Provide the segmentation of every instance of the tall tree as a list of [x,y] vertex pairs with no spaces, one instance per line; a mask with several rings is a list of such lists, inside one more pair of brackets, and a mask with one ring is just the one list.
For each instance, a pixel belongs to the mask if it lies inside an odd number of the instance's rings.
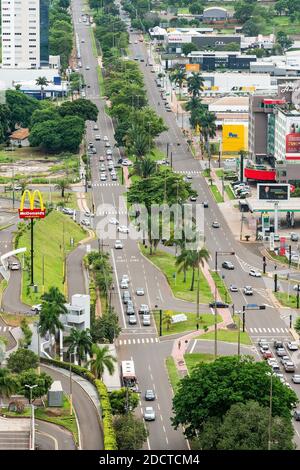
[[193,72],[187,79],[188,88],[188,92],[194,97],[199,97],[201,92],[204,88],[204,80],[201,74]]
[[25,370],[31,369],[35,369],[38,365],[38,357],[33,351],[26,349],[19,349],[12,353],[9,357],[7,362],[7,366],[12,372],[19,373]]
[[91,353],[92,345],[92,340],[89,329],[83,330],[79,330],[76,328],[72,328],[69,335],[64,340],[65,344],[69,345],[68,349],[68,353],[75,353],[78,358],[79,364],[80,366],[82,363],[82,361],[86,360],[86,356]]
[[97,317],[92,324],[91,331],[91,335],[94,343],[113,343],[120,333],[121,329],[119,325],[119,321],[118,316],[112,308],[111,311],[103,313],[102,317]]
[[155,173],[157,168],[155,162],[152,158],[148,157],[144,157],[146,158],[141,158],[134,163],[133,171],[131,172],[131,176],[134,175],[140,176],[142,179],[147,178]]
[[141,449],[146,441],[148,434],[148,432],[144,425],[142,419],[137,417],[131,413],[126,414],[115,417],[113,424],[115,430],[118,448],[118,450],[137,450]]
[[119,390],[117,390],[110,392],[109,397],[113,415],[123,415],[133,410],[138,406],[139,402],[139,395],[126,387]]
[[195,274],[195,270],[199,265],[203,265],[204,261],[208,261],[210,255],[209,254],[206,248],[202,248],[202,249],[198,251],[194,250],[183,250],[176,260],[176,264],[180,273],[183,270],[185,273],[187,269],[192,268],[192,277],[190,290],[193,291],[194,289]]
[[92,348],[93,358],[89,361],[90,367],[91,365],[91,370],[97,379],[101,379],[106,368],[111,376],[114,372],[115,368],[115,364],[117,361],[115,357],[110,354],[108,346],[100,347],[94,344],[93,344]]
[[170,77],[171,81],[172,81],[179,86],[180,96],[180,100],[181,98],[181,93],[183,84],[186,79],[186,74],[185,69],[177,67],[170,75]]
[[43,99],[43,95],[44,87],[48,86],[49,82],[45,76],[41,76],[36,79],[36,85],[40,86],[40,97],[42,101]]
[[13,375],[9,370],[4,368],[0,368],[0,396],[7,397],[8,397],[17,391],[18,387],[18,382],[16,376]]
[[57,190],[61,191],[61,197],[64,198],[65,196],[65,191],[69,189],[70,189],[70,185],[68,180],[64,179],[60,179],[62,180],[58,180],[55,186],[55,189],[59,189]]
[[62,104],[59,108],[59,113],[62,117],[69,115],[73,116],[75,115],[81,117],[85,121],[89,120],[93,121],[97,120],[98,113],[98,109],[96,105],[91,101],[87,99],[80,98],[74,101],[67,101]]
[[64,326],[60,320],[60,315],[66,312],[59,305],[59,304],[47,302],[43,302],[39,320],[40,332],[41,336],[45,336],[47,332],[54,338],[58,330],[63,330]]

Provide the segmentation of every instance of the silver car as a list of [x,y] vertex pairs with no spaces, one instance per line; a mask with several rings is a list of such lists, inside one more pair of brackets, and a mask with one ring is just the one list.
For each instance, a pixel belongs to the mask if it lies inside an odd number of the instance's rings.
[[294,374],[292,377],[292,381],[296,384],[300,384],[300,374]]
[[145,421],[154,421],[155,419],[155,412],[153,408],[154,407],[146,407],[144,413],[144,417]]

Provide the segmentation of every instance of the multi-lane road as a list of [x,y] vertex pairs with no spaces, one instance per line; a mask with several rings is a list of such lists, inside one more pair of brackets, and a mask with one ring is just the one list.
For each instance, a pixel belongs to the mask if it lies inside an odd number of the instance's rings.
[[[91,159],[93,197],[96,215],[95,222],[98,237],[104,239],[104,247],[111,255],[115,278],[115,288],[113,298],[113,304],[119,314],[122,331],[117,343],[120,360],[133,358],[135,365],[141,393],[140,414],[145,404],[142,393],[148,388],[152,388],[156,391],[157,399],[154,403],[156,414],[156,421],[148,424],[150,432],[146,448],[152,449],[186,449],[188,445],[181,430],[174,431],[170,421],[172,392],[168,381],[164,358],[171,353],[172,341],[159,341],[154,323],[149,327],[143,326],[138,318],[138,324],[134,326],[128,325],[122,302],[119,281],[124,273],[130,277],[130,290],[136,307],[141,303],[146,303],[152,308],[170,308],[183,311],[193,311],[195,304],[187,304],[174,298],[164,276],[146,259],[141,255],[136,241],[130,236],[123,240],[124,246],[123,250],[113,250],[114,240],[121,237],[113,231],[113,237],[105,237],[103,226],[103,218],[116,217],[122,224],[127,225],[126,204],[124,198],[125,187],[118,182],[112,181],[109,176],[106,182],[100,181],[99,164],[99,155],[105,155],[104,141],[95,141],[95,135],[107,136],[112,146],[114,145],[114,131],[111,119],[105,112],[105,101],[99,95],[96,67],[98,63],[92,52],[89,26],[79,20],[82,13],[83,4],[81,0],[73,0],[72,7],[75,29],[80,41],[82,72],[87,86],[85,95],[99,107],[98,130],[94,130],[94,122],[87,125],[87,142],[93,141],[97,152]],[[250,303],[271,305],[264,310],[247,312],[246,327],[255,341],[260,337],[266,337],[270,342],[275,338],[289,339],[288,323],[272,305],[268,292],[272,280],[267,278],[253,278],[249,276],[249,268],[262,269],[262,258],[235,240],[208,188],[202,176],[199,162],[193,159],[186,142],[173,113],[167,113],[161,103],[161,94],[154,81],[155,76],[146,65],[148,52],[146,44],[138,42],[135,33],[130,33],[131,41],[130,55],[134,57],[139,56],[145,60],[139,63],[144,76],[149,103],[164,120],[169,128],[157,140],[158,147],[166,151],[168,143],[172,144],[173,166],[175,171],[193,175],[192,184],[199,194],[198,201],[208,201],[209,208],[205,210],[205,234],[207,247],[212,254],[216,251],[226,251],[235,252],[235,256],[232,260],[235,265],[235,271],[226,271],[225,284],[236,284],[239,288],[238,294],[232,294],[235,310],[241,310],[242,306],[249,303],[249,299],[242,294],[242,288],[249,284],[255,289]],[[135,294],[136,287],[143,287],[146,293],[141,302]],[[116,162],[119,157],[119,150],[113,147],[113,158]],[[212,228],[212,223],[216,219],[222,226],[218,229]],[[273,264],[269,262],[269,269],[273,271]],[[220,265],[225,258],[220,257]]]

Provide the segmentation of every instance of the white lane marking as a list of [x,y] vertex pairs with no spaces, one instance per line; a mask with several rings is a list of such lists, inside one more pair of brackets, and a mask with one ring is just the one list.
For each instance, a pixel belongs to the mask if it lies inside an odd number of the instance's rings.
[[123,340],[123,344],[126,345],[127,341],[128,340]]
[[155,342],[154,341],[154,338],[150,338],[151,343]]
[[139,345],[140,343],[140,339],[138,337],[137,342]]
[[119,285],[118,274],[115,260],[114,253],[113,249],[111,249],[111,254],[113,262],[113,265],[115,273],[117,285],[119,298],[121,309],[123,320],[123,324],[124,328],[126,328],[126,324],[124,311],[123,304],[121,297],[120,287]]
[[159,410],[160,410],[160,407],[159,402],[157,405]]
[[164,433],[166,433],[166,430],[164,425],[162,426]]
[[45,436],[54,441],[54,448],[55,450],[59,450],[58,442],[56,438],[48,433],[47,433],[43,431],[37,431],[37,434],[40,434]]
[[159,340],[156,336],[155,341],[155,342],[159,342]]
[[135,339],[132,339],[132,343],[135,344],[136,343]]
[[193,353],[195,347],[197,343],[197,340],[194,340],[194,342],[190,351],[190,353]]
[[149,343],[149,338],[146,338],[146,343]]
[[132,344],[131,343],[131,340],[130,339],[126,340],[128,341],[128,345]]
[[144,343],[144,338],[143,339],[142,337],[141,342]]
[[163,421],[163,418],[161,414],[160,417],[161,421]]

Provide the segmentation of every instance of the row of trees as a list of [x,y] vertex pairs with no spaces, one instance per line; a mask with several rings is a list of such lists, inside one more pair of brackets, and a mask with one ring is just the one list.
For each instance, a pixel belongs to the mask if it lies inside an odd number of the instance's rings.
[[[214,450],[265,450],[269,448],[273,450],[290,450],[294,448],[293,439],[293,428],[291,422],[291,411],[298,401],[297,396],[293,390],[280,382],[279,378],[271,374],[271,370],[266,362],[255,362],[253,358],[246,356],[241,358],[234,356],[217,358],[213,363],[201,363],[194,367],[190,374],[181,380],[173,401],[173,408],[175,415],[173,419],[173,424],[176,429],[181,425],[185,430],[186,436],[194,439],[199,449]],[[272,404],[270,409],[270,399]]]
[[69,0],[53,0],[51,4],[49,12],[49,53],[52,55],[59,55],[61,59],[61,64],[63,69],[67,69],[73,45],[73,32],[72,21],[69,9],[70,4]]

